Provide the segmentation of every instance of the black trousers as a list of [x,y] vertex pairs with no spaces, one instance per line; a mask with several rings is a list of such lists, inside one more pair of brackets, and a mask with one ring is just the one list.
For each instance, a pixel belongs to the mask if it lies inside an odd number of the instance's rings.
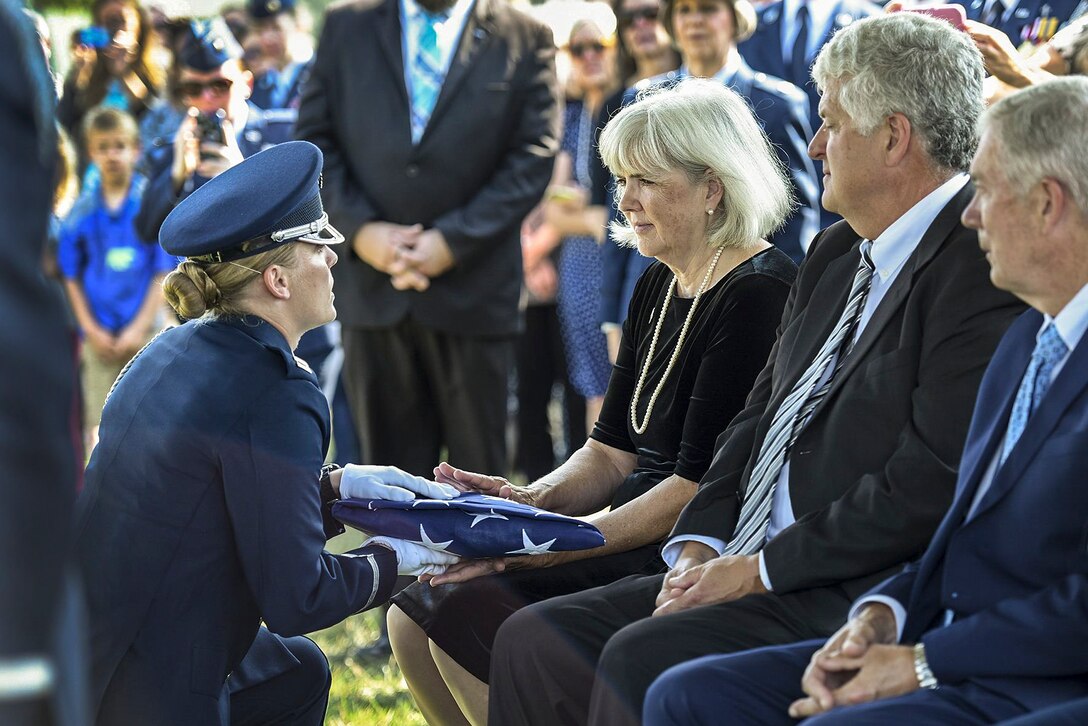
[[303,636],[280,639],[300,662],[298,666],[267,680],[256,682],[240,690],[231,689],[230,698],[231,726],[263,726],[277,724],[296,726],[321,726],[324,721],[331,682],[330,667],[323,653],[317,645]]
[[[517,388],[517,439],[513,468],[523,474],[532,482],[550,472],[586,441],[585,401],[570,385],[557,307],[553,302],[528,306],[525,311],[525,327],[516,344]],[[557,463],[556,449],[549,423],[548,408],[556,383],[562,388],[564,429],[562,452]]]
[[443,333],[406,320],[391,328],[374,330],[343,327],[342,336],[345,357],[343,376],[366,463],[396,466],[416,475],[430,477],[443,452],[454,466],[489,474],[503,474],[507,467],[505,436],[507,385],[512,354],[512,338],[506,337],[476,338]]
[[489,724],[495,725],[640,724],[645,692],[657,677],[672,666],[698,657],[829,636],[844,623],[852,600],[838,587],[821,588],[783,595],[753,595],[734,602],[695,608],[664,616],[650,618],[664,575],[630,577],[609,585],[531,605],[514,614],[500,627],[493,647],[490,678]]

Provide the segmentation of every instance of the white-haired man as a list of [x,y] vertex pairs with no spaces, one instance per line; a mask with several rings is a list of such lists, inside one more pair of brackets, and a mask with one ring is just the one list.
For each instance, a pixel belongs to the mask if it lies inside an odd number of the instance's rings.
[[982,61],[969,38],[946,24],[910,13],[862,20],[843,30],[821,52],[813,73],[823,93],[820,109],[823,125],[809,148],[824,170],[824,205],[846,218],[818,236],[791,292],[774,349],[743,410],[717,440],[714,461],[666,543],[663,556],[672,568],[667,575],[637,578],[527,607],[500,628],[491,662],[491,723],[638,723],[647,688],[665,669],[697,657],[829,636],[846,620],[851,602],[922,553],[950,502],[977,385],[1001,335],[1023,307],[1010,295],[993,288],[976,236],[958,221],[972,194],[965,172],[976,144],[975,124],[982,107]]
[[1088,667],[1088,551],[1084,548],[1088,509],[1083,473],[1088,462],[1088,343],[1083,342],[1088,316],[1088,80],[1077,78],[1050,82],[1010,96],[984,115],[982,140],[971,168],[976,195],[963,214],[963,224],[976,229],[995,284],[1033,307],[1013,324],[997,349],[981,385],[959,475],[955,500],[921,561],[878,586],[852,608],[852,618],[831,639],[705,659],[669,670],[651,689],[646,706],[646,724],[790,724],[796,718],[817,715],[809,724],[991,724],[1037,709],[1051,709],[1022,723],[1067,723],[1084,713]]

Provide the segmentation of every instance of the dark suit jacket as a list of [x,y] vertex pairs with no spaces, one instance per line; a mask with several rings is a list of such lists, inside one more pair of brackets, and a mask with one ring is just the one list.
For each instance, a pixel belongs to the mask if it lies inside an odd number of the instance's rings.
[[[973,194],[969,184],[940,212],[902,268],[790,452],[790,495],[796,522],[779,533],[764,549],[764,561],[776,594],[827,585],[841,586],[852,599],[922,553],[950,502],[977,386],[997,342],[1023,305],[1010,295],[994,288],[975,233],[960,225],[959,216]],[[695,497],[683,511],[672,534],[701,533],[729,541],[734,530],[752,465],[773,417],[840,317],[858,264],[860,239],[844,221],[824,231],[805,260],[786,306],[776,345],[742,412],[718,439],[716,456]]]
[[[51,210],[56,144],[53,115],[53,87],[33,28],[20,3],[0,0],[0,226],[0,304],[5,318],[0,326],[0,539],[0,659],[49,655],[62,600],[62,574],[70,543],[70,521],[76,486],[76,458],[73,447],[74,353],[59,293],[42,272],[43,249]],[[9,704],[0,701],[0,723],[19,725],[27,722],[9,712]]]
[[332,223],[350,240],[364,223],[379,221],[436,228],[443,233],[456,261],[453,268],[433,280],[427,292],[396,291],[387,275],[372,268],[347,248],[335,270],[339,318],[345,326],[379,328],[391,326],[410,316],[423,325],[449,333],[475,335],[507,335],[518,328],[517,304],[521,286],[520,223],[546,189],[558,145],[558,91],[554,68],[554,47],[549,29],[500,0],[476,0],[428,125],[418,145],[411,144],[408,97],[404,81],[398,0],[355,0],[328,11],[312,72],[303,93],[296,136],[313,142],[325,153],[323,197]]
[[318,493],[318,473],[329,444],[330,410],[312,372],[298,364],[282,335],[258,318],[192,321],[161,334],[137,357],[110,394],[103,411],[99,443],[91,457],[77,515],[77,557],[86,582],[91,652],[91,696],[98,724],[227,724],[228,675],[236,673],[253,683],[297,664],[276,640],[257,628],[262,619],[273,633],[290,636],[324,628],[389,597],[396,578],[396,557],[374,545],[339,556],[323,551],[326,537],[341,530],[322,505],[332,492]]
[[[1069,20],[1080,0],[1020,0],[1008,18],[998,23],[995,27],[1005,33],[1017,47],[1026,39],[1025,32],[1030,33],[1036,20],[1040,18],[1052,17],[1057,19],[1059,26]],[[985,0],[973,0],[969,3],[964,3],[967,17],[972,20],[980,20],[985,6]],[[1012,0],[1005,0],[1006,6]],[[1050,39],[1046,36],[1043,41]]]
[[[940,683],[957,683],[970,679],[1012,697],[1032,709],[1088,695],[1088,547],[1088,498],[1084,489],[1088,465],[1088,337],[1074,349],[985,494],[971,520],[964,522],[984,473],[1002,443],[1016,392],[1033,350],[1043,316],[1030,310],[1012,326],[999,346],[981,384],[958,478],[955,500],[919,564],[884,583],[875,591],[900,601],[908,611],[902,642],[924,641],[929,662]],[[942,628],[946,609],[958,614],[953,624]]]
[[[809,99],[810,122],[814,132],[821,124],[818,113],[819,95],[808,68],[804,77],[794,78],[789,66],[784,60],[782,42],[782,18],[783,2],[779,0],[761,8],[758,12],[758,22],[756,31],[750,38],[738,45],[739,52],[753,69],[788,81],[805,91]],[[838,0],[832,15],[832,24],[818,46],[822,48],[836,31],[859,19],[883,13],[880,6],[866,0]]]

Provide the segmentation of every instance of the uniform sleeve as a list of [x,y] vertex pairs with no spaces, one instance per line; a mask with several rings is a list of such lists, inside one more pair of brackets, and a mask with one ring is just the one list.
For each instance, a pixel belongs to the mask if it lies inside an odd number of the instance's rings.
[[319,479],[328,427],[327,404],[317,387],[309,380],[288,379],[269,389],[249,408],[235,426],[220,455],[225,496],[244,573],[269,630],[288,637],[324,628],[362,610],[389,599],[396,577],[396,555],[382,547],[365,547],[339,556],[326,552]]

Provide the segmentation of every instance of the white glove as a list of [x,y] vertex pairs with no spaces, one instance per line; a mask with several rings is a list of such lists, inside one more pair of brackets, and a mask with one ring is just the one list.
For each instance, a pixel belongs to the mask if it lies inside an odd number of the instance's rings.
[[392,501],[410,501],[416,498],[416,494],[429,499],[451,499],[459,494],[458,490],[449,485],[429,481],[421,477],[411,475],[395,467],[349,464],[344,467],[340,484],[340,498],[345,499],[380,499]]
[[365,544],[383,546],[394,551],[397,557],[398,565],[398,575],[407,575],[416,576],[424,574],[436,575],[445,572],[448,566],[459,562],[461,558],[453,554],[428,548],[421,544],[401,539],[379,536],[370,538]]

